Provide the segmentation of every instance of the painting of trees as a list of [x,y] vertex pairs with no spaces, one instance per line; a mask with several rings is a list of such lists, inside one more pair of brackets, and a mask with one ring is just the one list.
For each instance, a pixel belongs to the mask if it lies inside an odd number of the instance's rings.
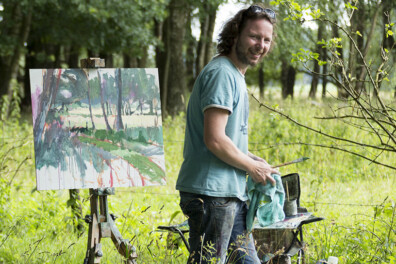
[[[33,112],[37,183],[39,190],[48,189],[65,189],[156,185],[165,183],[165,175],[161,121],[160,111],[153,111],[153,98],[159,98],[158,73],[150,69],[118,69],[67,69],[31,70],[32,79],[31,83]],[[122,110],[124,102],[131,102],[129,106],[132,110],[128,112]]]

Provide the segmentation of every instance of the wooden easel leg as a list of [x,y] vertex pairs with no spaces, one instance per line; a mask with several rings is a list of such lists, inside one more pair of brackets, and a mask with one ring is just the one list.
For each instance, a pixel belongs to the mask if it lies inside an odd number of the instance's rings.
[[95,264],[100,263],[101,258],[103,254],[100,242],[101,238],[100,230],[99,225],[99,216],[100,218],[98,203],[98,196],[93,189],[90,189],[90,199],[91,215],[86,217],[85,221],[89,223],[88,243],[86,257],[84,260],[84,264]]
[[136,250],[129,242],[127,239],[123,239],[115,224],[114,220],[109,213],[108,208],[107,195],[114,194],[114,191],[109,188],[103,189],[90,189],[91,215],[85,217],[85,219],[89,224],[88,244],[86,256],[84,260],[84,264],[99,264],[102,256],[104,255],[101,247],[101,238],[108,237],[110,236],[119,253],[126,258],[126,264],[136,264],[137,255]]
[[119,253],[127,259],[125,264],[136,264],[137,255],[135,247],[130,244],[128,239],[123,239],[115,224],[115,222],[111,218],[109,219],[111,231],[111,238],[113,242]]

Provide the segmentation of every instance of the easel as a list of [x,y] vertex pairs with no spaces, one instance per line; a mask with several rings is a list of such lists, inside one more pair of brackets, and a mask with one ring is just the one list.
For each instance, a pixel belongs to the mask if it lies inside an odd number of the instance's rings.
[[[115,188],[98,188],[98,189],[89,189],[90,197],[90,202],[91,214],[86,216],[85,220],[89,225],[88,242],[86,256],[84,260],[84,264],[95,264],[100,263],[101,258],[103,255],[102,246],[100,242],[101,238],[110,237],[115,245],[119,253],[126,258],[126,264],[136,264],[136,260],[137,256],[135,247],[132,246],[127,239],[123,239],[114,222],[115,216],[109,213],[108,206],[107,195],[115,195]],[[82,68],[100,68],[105,66],[105,62],[104,59],[96,58],[88,58],[86,59],[82,59],[80,62]]]

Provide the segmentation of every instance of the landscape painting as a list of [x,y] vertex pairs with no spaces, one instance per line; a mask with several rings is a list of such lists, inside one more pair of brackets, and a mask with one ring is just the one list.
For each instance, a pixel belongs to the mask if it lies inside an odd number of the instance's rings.
[[37,185],[37,190],[73,189],[88,188],[144,186],[165,184],[165,163],[162,132],[162,124],[158,74],[157,69],[106,69],[31,69],[30,73],[34,142]]

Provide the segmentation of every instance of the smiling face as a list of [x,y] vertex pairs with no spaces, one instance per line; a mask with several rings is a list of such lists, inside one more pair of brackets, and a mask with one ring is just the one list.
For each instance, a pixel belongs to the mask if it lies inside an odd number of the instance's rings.
[[237,64],[239,69],[245,69],[249,66],[253,66],[257,65],[260,61],[268,52],[271,46],[273,31],[273,26],[268,20],[264,19],[246,20],[246,24],[234,43],[233,51],[236,59],[235,63]]

